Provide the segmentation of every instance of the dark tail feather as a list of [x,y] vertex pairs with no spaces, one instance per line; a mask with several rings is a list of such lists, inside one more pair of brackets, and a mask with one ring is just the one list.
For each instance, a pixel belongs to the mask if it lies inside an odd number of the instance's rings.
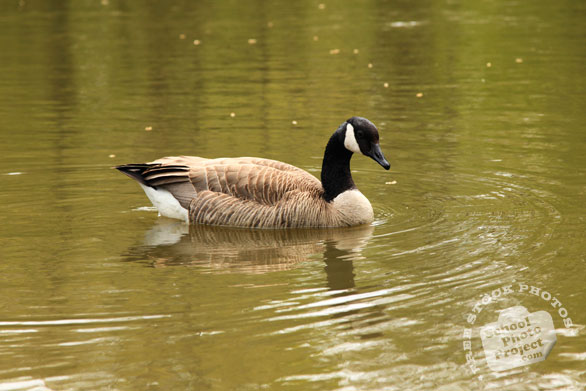
[[156,189],[157,187],[177,183],[189,182],[189,169],[187,166],[177,165],[163,165],[159,163],[144,163],[142,164],[128,164],[117,166],[115,168],[144,185],[152,187]]
[[159,164],[153,164],[146,163],[142,164],[127,164],[114,167],[123,173],[128,176],[136,180],[143,185],[150,186],[146,181],[144,175],[143,177],[144,172],[153,167],[157,166]]

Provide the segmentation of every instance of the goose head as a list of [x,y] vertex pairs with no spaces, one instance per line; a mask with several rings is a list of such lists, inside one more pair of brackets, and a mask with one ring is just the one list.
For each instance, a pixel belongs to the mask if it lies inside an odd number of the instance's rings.
[[371,158],[387,170],[390,168],[390,164],[385,158],[381,150],[379,142],[379,134],[377,128],[372,122],[365,118],[359,117],[352,117],[345,122],[339,129],[340,135],[343,139],[343,144],[346,149],[353,153],[360,153]]

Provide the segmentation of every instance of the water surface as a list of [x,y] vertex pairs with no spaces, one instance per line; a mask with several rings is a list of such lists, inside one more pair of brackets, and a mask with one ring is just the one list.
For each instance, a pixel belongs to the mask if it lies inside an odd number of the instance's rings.
[[[508,389],[580,390],[586,385],[584,323],[586,159],[583,2],[423,2],[392,1],[342,2],[122,2],[111,0],[99,2],[47,1],[3,2],[0,15],[0,117],[0,241],[0,390],[42,389],[143,390],[195,389],[225,390]],[[352,158],[353,179],[374,206],[376,219],[373,225],[349,229],[266,231],[187,226],[158,216],[138,186],[110,167],[124,163],[149,161],[165,155],[258,156],[286,161],[319,176],[325,142],[338,125],[354,114],[368,117],[380,128],[382,149],[392,166],[388,173],[367,157]],[[546,361],[495,373],[487,365],[477,327],[496,321],[500,310],[516,305],[551,313],[558,341]],[[508,284],[532,285],[560,299],[574,325],[568,329],[550,303],[530,293],[509,295],[486,307],[473,328],[466,318],[483,295]],[[472,327],[472,350],[480,371],[473,373],[467,364],[463,332]]]

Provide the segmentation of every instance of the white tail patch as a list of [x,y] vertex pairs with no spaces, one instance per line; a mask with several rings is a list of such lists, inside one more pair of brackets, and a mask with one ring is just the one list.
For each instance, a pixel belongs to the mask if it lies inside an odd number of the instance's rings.
[[344,144],[345,148],[355,153],[359,153],[361,152],[358,144],[355,137],[354,130],[353,126],[349,123],[348,123],[346,127],[346,131],[345,135]]
[[189,219],[187,209],[183,208],[177,200],[170,192],[164,189],[155,189],[151,187],[140,184],[149,199],[157,209],[160,215],[171,218],[182,220],[188,223]]

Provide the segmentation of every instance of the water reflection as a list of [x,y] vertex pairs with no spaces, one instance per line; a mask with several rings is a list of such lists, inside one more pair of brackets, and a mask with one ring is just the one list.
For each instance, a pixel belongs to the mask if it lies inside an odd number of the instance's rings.
[[347,228],[284,230],[256,230],[198,225],[187,225],[179,221],[159,218],[153,227],[145,234],[144,243],[129,250],[127,259],[138,261],[148,260],[154,267],[181,266],[199,266],[215,272],[235,272],[258,273],[292,269],[298,264],[322,255],[326,264],[325,268],[328,278],[328,284],[331,289],[341,289],[353,287],[353,261],[362,258],[361,252],[372,236],[375,227],[369,225]]

